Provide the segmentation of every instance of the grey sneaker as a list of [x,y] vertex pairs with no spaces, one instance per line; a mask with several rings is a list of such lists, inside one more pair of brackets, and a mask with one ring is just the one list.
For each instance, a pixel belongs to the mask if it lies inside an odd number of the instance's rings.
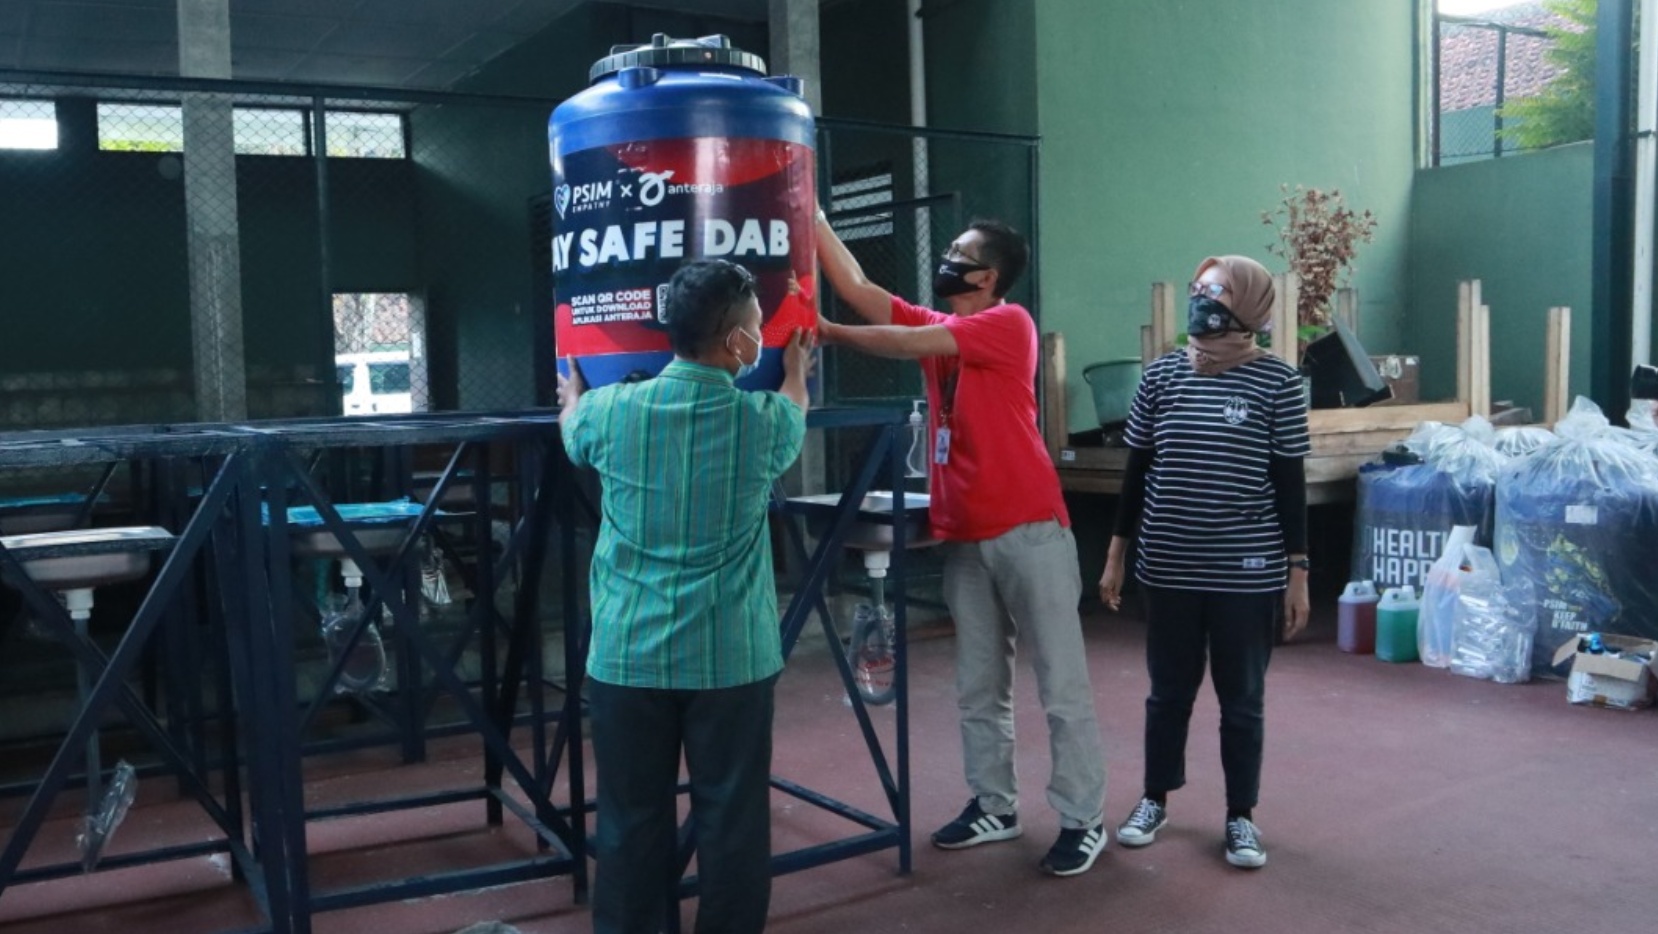
[[1242,868],[1260,868],[1266,864],[1267,856],[1260,839],[1259,830],[1250,819],[1240,817],[1227,820],[1225,833],[1226,839],[1226,859],[1231,865]]
[[987,814],[980,807],[975,796],[957,818],[933,834],[932,841],[936,847],[947,849],[961,849],[985,843],[1014,839],[1023,834],[1016,814],[998,815]]
[[1140,847],[1154,842],[1157,831],[1164,826],[1168,819],[1166,807],[1148,798],[1142,798],[1137,804],[1130,816],[1119,826],[1116,833],[1118,842],[1127,847]]
[[1091,867],[1100,853],[1107,847],[1107,837],[1101,824],[1088,828],[1062,829],[1057,839],[1038,866],[1043,872],[1060,877],[1082,874]]

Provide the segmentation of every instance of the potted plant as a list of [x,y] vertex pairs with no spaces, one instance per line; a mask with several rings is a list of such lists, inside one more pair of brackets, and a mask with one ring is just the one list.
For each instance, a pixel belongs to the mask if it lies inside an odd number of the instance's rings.
[[1369,210],[1357,212],[1347,206],[1340,191],[1282,185],[1282,198],[1275,210],[1262,213],[1262,222],[1276,231],[1279,241],[1268,245],[1269,252],[1287,261],[1289,270],[1300,278],[1297,309],[1298,339],[1303,346],[1331,328],[1330,302],[1338,287],[1349,281],[1358,244],[1372,242],[1376,220]]

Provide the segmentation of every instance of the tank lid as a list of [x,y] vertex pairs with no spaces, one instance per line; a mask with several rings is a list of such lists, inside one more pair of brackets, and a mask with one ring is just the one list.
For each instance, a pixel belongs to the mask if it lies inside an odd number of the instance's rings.
[[680,65],[709,65],[744,68],[765,76],[766,64],[760,56],[733,47],[726,35],[715,35],[694,39],[673,39],[663,33],[655,33],[648,45],[614,45],[609,55],[597,61],[590,70],[590,83],[630,67],[660,67]]

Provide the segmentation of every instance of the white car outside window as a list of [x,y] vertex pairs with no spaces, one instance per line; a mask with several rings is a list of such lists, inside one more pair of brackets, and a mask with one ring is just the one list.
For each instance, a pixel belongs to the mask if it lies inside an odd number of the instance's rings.
[[412,412],[411,357],[408,351],[380,351],[336,355],[336,361],[342,394],[342,409],[345,415],[403,414]]

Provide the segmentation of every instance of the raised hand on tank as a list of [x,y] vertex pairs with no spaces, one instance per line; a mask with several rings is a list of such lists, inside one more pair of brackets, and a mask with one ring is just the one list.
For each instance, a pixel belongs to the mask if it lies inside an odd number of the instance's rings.
[[557,374],[557,396],[560,408],[559,422],[562,422],[575,411],[581,394],[585,389],[581,375],[573,357],[565,357],[566,363],[570,374],[568,378],[561,373]]
[[785,348],[784,367],[786,376],[799,372],[802,377],[809,376],[815,367],[815,357],[813,353],[815,345],[814,336],[811,331],[803,328],[795,328]]

